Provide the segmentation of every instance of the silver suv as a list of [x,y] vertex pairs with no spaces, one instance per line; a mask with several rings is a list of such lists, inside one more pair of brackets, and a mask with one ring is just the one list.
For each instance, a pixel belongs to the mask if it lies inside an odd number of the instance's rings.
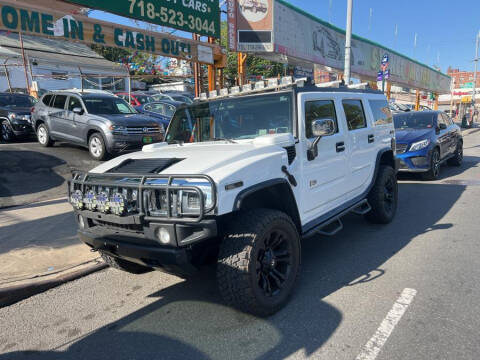
[[54,141],[64,141],[87,147],[92,157],[97,160],[103,160],[109,155],[132,149],[140,148],[144,145],[163,141],[165,131],[163,125],[150,117],[140,114],[122,99],[110,95],[87,92],[56,91],[45,94],[35,106],[32,113],[32,122],[40,144],[46,147],[51,146]]

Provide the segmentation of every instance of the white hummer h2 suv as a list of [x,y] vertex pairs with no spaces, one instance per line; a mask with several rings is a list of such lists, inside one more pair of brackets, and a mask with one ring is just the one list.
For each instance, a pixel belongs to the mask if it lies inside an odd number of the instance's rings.
[[397,206],[397,191],[394,126],[385,96],[381,92],[346,88],[326,88],[276,79],[246,87],[221,90],[221,96],[212,96],[178,109],[169,126],[165,142],[145,146],[142,151],[121,156],[102,164],[88,173],[75,173],[69,184],[69,198],[75,210],[80,239],[103,257],[112,267],[133,273],[140,273],[155,269],[185,276],[210,260],[216,259],[219,290],[227,303],[240,309],[261,316],[267,316],[279,310],[287,301],[293,290],[300,267],[301,238],[313,235],[332,235],[342,229],[341,217],[350,212],[365,216],[369,221],[386,224],[394,218]]

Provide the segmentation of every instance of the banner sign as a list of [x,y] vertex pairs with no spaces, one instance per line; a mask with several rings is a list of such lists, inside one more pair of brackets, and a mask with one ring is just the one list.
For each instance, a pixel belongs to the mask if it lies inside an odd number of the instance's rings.
[[[345,51],[345,31],[315,17],[282,0],[230,0],[236,3],[235,10],[237,19],[236,23],[235,34],[229,34],[229,39],[235,36],[238,42],[235,47],[237,51],[251,52],[271,60],[285,62],[294,65],[319,64],[343,72]],[[449,93],[451,78],[447,75],[376,43],[360,37],[353,35],[352,40],[352,73],[355,77],[365,80],[376,81],[382,60],[390,71],[389,76],[391,82],[400,86],[440,93]]]
[[80,15],[73,15],[46,9],[8,0],[0,0],[0,30],[19,32],[26,34],[80,42],[143,52],[167,57],[171,57],[209,64],[213,64],[215,55],[220,54],[221,50],[218,45],[203,43],[162,33],[145,31],[133,28],[96,20]]
[[210,37],[220,38],[220,15],[219,0],[166,0],[162,1],[154,0],[63,0],[65,1],[90,8],[117,14],[122,16],[177,29]]

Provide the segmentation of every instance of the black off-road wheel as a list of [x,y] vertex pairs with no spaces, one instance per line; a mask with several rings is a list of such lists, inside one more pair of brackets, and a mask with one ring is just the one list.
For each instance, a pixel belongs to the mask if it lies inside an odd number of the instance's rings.
[[366,214],[366,219],[372,223],[383,224],[387,224],[391,222],[395,216],[398,202],[398,185],[395,170],[389,166],[381,166],[378,173],[376,181],[368,196],[368,201],[372,209],[369,213]]
[[448,165],[452,166],[456,166],[458,167],[462,165],[463,159],[463,143],[460,141],[458,141],[456,148],[456,150],[454,156],[447,161]]
[[422,173],[422,179],[424,180],[428,180],[432,181],[438,179],[440,175],[441,164],[440,159],[440,153],[438,149],[439,148],[435,148],[432,153],[430,163],[430,168],[428,172]]
[[300,268],[300,259],[301,255],[300,238],[296,228],[290,217],[283,212],[267,209],[258,209],[245,212],[241,212],[233,219],[220,247],[217,269],[217,280],[220,293],[228,304],[242,311],[263,317],[271,315],[281,309],[288,301],[293,291]]
[[110,267],[130,273],[135,274],[141,274],[153,271],[153,269],[148,267],[144,266],[131,262],[118,258],[111,256],[99,250],[101,256],[105,263],[109,265]]
[[4,143],[8,143],[12,142],[15,138],[15,136],[9,122],[7,120],[3,120],[0,124],[0,140]]

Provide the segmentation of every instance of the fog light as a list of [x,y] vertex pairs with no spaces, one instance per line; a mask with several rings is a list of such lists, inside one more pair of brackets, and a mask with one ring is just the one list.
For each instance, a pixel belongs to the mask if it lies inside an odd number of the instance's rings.
[[84,219],[80,214],[78,217],[78,222],[80,229],[85,229],[85,223]]
[[95,210],[97,206],[96,199],[96,194],[92,189],[85,194],[84,203],[84,205],[88,210],[93,211]]
[[157,236],[161,243],[165,244],[169,244],[170,242],[170,235],[167,229],[161,227],[156,230]]
[[72,193],[70,200],[71,203],[76,209],[81,210],[82,210],[84,206],[83,199],[83,194],[80,190],[76,190],[76,191]]

